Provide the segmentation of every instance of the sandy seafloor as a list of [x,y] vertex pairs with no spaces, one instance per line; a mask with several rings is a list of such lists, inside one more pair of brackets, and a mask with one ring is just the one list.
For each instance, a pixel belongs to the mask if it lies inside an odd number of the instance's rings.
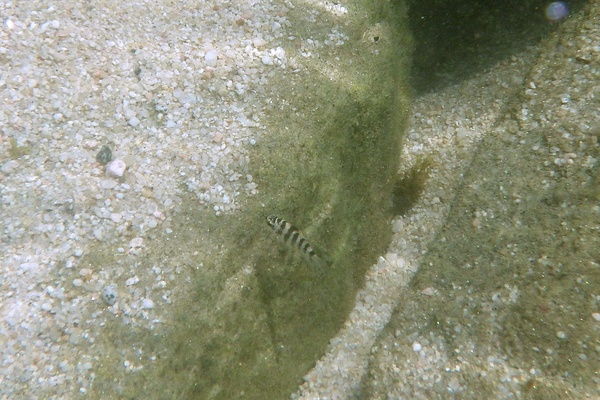
[[[175,9],[167,3],[144,2],[141,15],[139,3],[125,3],[114,9],[107,2],[56,4],[40,1],[1,3],[0,56],[3,68],[0,74],[0,187],[1,205],[0,398],[70,398],[88,391],[94,379],[96,331],[84,329],[84,322],[101,321],[103,312],[127,315],[150,330],[168,313],[168,305],[179,300],[172,283],[181,271],[157,266],[150,271],[135,270],[135,257],[144,252],[144,242],[159,232],[169,234],[171,216],[178,211],[181,189],[196,194],[199,204],[222,214],[237,209],[236,197],[260,192],[246,168],[251,147],[266,139],[260,111],[269,104],[268,79],[303,68],[315,48],[344,45],[344,28],[333,22],[328,37],[297,42],[298,54],[288,55],[279,44],[295,39],[286,37],[286,9],[291,3],[250,0],[233,5],[225,0]],[[393,311],[397,291],[407,285],[436,230],[442,225],[456,186],[480,139],[489,131],[514,93],[530,83],[522,82],[538,50],[531,48],[462,83],[416,98],[402,161],[406,169],[421,155],[434,154],[436,163],[424,195],[410,213],[389,225],[395,235],[388,252],[370,269],[365,287],[357,296],[356,305],[344,327],[294,397],[308,399],[340,399],[352,397],[365,372],[371,347]],[[131,261],[111,271],[95,271],[78,262],[96,241],[113,245],[115,252],[126,254]],[[95,157],[103,144],[111,145],[114,156],[128,165],[122,177],[107,176]],[[127,276],[126,284],[118,294],[128,300],[109,307],[102,303],[101,290],[115,279]],[[347,11],[341,3],[313,1],[309,12],[340,17]],[[589,57],[597,71],[598,47],[590,44],[583,57]],[[416,373],[437,367],[424,358]],[[123,371],[144,367],[126,359]],[[203,121],[196,130],[186,129],[191,119]],[[586,115],[585,104],[577,103],[578,112],[572,115]],[[591,41],[598,39],[597,30],[588,32]],[[555,157],[568,163],[569,155]],[[149,282],[141,290],[137,282]]]

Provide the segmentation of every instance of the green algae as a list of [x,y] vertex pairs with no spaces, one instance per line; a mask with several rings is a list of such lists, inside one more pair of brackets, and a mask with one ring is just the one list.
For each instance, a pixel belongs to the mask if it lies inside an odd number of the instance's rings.
[[9,141],[10,145],[9,154],[11,159],[17,159],[31,153],[31,147],[29,146],[19,146],[16,139],[10,137]]
[[429,172],[433,165],[433,157],[430,155],[418,157],[414,164],[403,174],[398,177],[392,194],[392,213],[395,215],[405,215],[415,204],[425,189],[425,185],[429,177]]

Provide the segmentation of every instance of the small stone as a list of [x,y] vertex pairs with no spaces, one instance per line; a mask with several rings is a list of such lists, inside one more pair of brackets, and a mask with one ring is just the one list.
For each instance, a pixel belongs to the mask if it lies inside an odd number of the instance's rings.
[[133,277],[127,279],[125,283],[127,287],[128,286],[131,286],[137,284],[139,282],[139,278],[137,276],[133,276]]
[[104,229],[101,227],[100,227],[93,230],[93,234],[96,239],[96,240],[101,241],[104,239]]
[[422,347],[422,345],[420,343],[416,342],[414,342],[412,346],[414,352],[418,352],[421,351]]
[[66,360],[62,360],[64,361],[59,362],[58,367],[61,372],[67,372],[69,369],[69,365],[67,361]]
[[557,336],[559,339],[563,339],[563,340],[567,338],[567,334],[563,331],[559,331],[557,332]]
[[112,284],[111,284],[104,287],[101,294],[103,301],[110,306],[114,305],[116,303],[118,294],[116,286]]
[[19,163],[15,160],[11,160],[5,163],[0,167],[0,171],[1,171],[6,174],[8,174],[14,171],[19,167]]
[[394,233],[398,233],[403,231],[404,229],[404,224],[402,220],[398,219],[399,220],[394,221],[392,226],[392,230]]
[[100,150],[96,156],[96,159],[100,164],[105,165],[109,163],[112,159],[112,152],[110,148],[106,145],[104,145]]
[[139,237],[135,237],[137,238],[133,238],[129,243],[130,250],[131,249],[133,249],[138,248],[143,246],[143,238]]
[[268,55],[264,55],[261,60],[263,64],[268,65],[273,65],[273,61],[272,57]]
[[455,376],[453,376],[450,380],[448,384],[448,388],[450,392],[457,392],[460,388],[460,382],[459,382],[457,377]]
[[22,271],[29,272],[36,272],[40,266],[36,263],[31,262],[27,262],[25,263],[20,264],[20,268]]
[[122,177],[124,172],[126,168],[126,166],[125,162],[119,159],[115,159],[107,165],[106,174],[112,177],[118,178]]
[[205,58],[206,65],[210,67],[214,67],[217,65],[217,61],[218,53],[215,49],[211,49],[206,53],[204,58]]
[[592,317],[595,321],[600,322],[600,313],[592,313]]
[[144,309],[150,309],[154,308],[154,302],[150,299],[144,298],[142,301],[141,307]]
[[102,179],[99,183],[100,188],[105,189],[112,189],[118,184],[112,179]]

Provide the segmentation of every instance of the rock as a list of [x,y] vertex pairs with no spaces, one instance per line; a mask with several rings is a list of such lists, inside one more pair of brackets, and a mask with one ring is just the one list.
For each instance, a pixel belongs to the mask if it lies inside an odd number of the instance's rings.
[[154,308],[154,302],[150,299],[144,298],[142,301],[141,307],[144,309],[150,309]]
[[3,173],[8,174],[12,172],[18,168],[19,164],[16,160],[11,160],[5,163],[4,163],[0,169]]
[[113,177],[118,178],[122,177],[126,168],[126,165],[124,161],[120,159],[116,159],[107,164],[106,173],[107,175]]
[[112,159],[112,152],[110,148],[106,145],[104,145],[100,150],[96,156],[96,159],[100,164],[105,165],[111,161]]
[[102,289],[101,295],[104,302],[110,306],[114,305],[116,303],[118,295],[117,289],[115,285],[111,284],[106,286]]
[[206,65],[210,67],[214,67],[217,65],[217,61],[218,53],[215,49],[211,49],[206,53],[204,58],[205,58]]

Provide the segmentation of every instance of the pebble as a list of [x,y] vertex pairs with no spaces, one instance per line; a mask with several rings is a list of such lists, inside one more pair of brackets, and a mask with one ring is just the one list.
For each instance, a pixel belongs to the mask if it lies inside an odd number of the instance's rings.
[[205,60],[206,65],[210,67],[215,67],[217,64],[218,53],[215,49],[211,49],[206,53],[204,58]]
[[83,268],[79,271],[79,275],[82,276],[91,276],[93,274],[93,270],[89,268]]
[[143,246],[143,238],[139,237],[138,237],[131,239],[131,241],[129,243],[129,247],[132,249],[138,248]]
[[273,61],[271,56],[267,55],[264,55],[261,60],[263,64],[268,65],[273,65]]
[[154,308],[154,302],[150,299],[145,298],[145,299],[142,300],[142,305],[141,305],[143,309],[150,309]]
[[0,171],[6,174],[9,174],[17,169],[19,165],[18,161],[14,160],[10,160],[2,165],[2,167],[0,167]]
[[102,179],[101,181],[100,179],[99,186],[103,189],[113,189],[117,184],[118,183],[111,179]]
[[104,145],[96,155],[96,159],[100,164],[105,165],[109,163],[112,159],[112,152],[108,145]]
[[118,223],[122,221],[123,215],[119,213],[111,213],[110,218],[112,222]]
[[126,165],[124,161],[120,159],[115,159],[107,165],[106,171],[107,175],[113,177],[118,178],[122,177],[126,168]]
[[103,300],[107,305],[111,306],[115,304],[117,300],[118,295],[116,286],[112,284],[105,286],[102,290],[101,295]]
[[93,230],[93,234],[95,238],[99,241],[102,241],[104,238],[104,229],[101,227]]
[[400,219],[394,221],[392,227],[392,231],[395,233],[399,233],[403,231],[404,229],[404,224],[402,220]]
[[127,286],[131,286],[138,283],[139,282],[139,278],[137,276],[133,276],[133,277],[127,279],[125,283],[126,285]]
[[136,127],[140,124],[140,120],[137,117],[133,117],[128,120],[128,124],[132,126],[132,127]]

